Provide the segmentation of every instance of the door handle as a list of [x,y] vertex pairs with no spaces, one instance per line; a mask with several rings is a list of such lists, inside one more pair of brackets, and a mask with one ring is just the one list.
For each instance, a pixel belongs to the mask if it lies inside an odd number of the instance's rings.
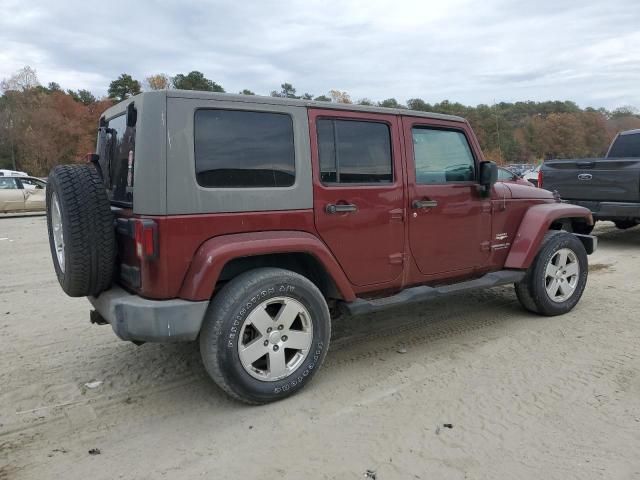
[[326,214],[348,213],[357,211],[357,206],[353,204],[328,204],[325,208]]
[[433,208],[437,206],[438,202],[434,200],[414,200],[411,206],[415,209],[422,209]]

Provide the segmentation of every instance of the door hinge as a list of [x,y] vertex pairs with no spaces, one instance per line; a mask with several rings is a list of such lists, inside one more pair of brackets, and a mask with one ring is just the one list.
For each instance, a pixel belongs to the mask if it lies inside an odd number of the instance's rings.
[[406,254],[404,253],[396,253],[389,255],[389,263],[392,264],[404,264],[406,256]]

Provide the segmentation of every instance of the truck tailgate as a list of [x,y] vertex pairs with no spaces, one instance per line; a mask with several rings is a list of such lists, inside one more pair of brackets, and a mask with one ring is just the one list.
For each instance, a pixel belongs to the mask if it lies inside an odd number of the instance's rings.
[[563,199],[623,202],[640,202],[640,158],[627,158],[625,159],[586,159],[552,160],[546,161],[542,166],[543,178],[542,188],[552,191],[557,190]]

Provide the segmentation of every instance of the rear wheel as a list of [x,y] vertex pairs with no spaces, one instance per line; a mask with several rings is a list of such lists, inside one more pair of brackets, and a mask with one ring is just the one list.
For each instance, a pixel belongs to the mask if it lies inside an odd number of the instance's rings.
[[327,304],[318,288],[306,278],[291,271],[274,268],[264,268],[250,271],[236,277],[215,296],[208,310],[200,336],[200,349],[205,367],[210,376],[223,390],[236,399],[252,404],[266,403],[282,399],[296,392],[305,386],[320,367],[325,357],[330,342],[330,319]]
[[113,218],[108,197],[101,179],[95,167],[91,165],[62,165],[54,168],[49,175],[46,194],[47,212],[47,223],[51,253],[55,271],[60,285],[67,294],[74,297],[96,295],[109,288],[112,282],[116,250]]
[[523,280],[516,285],[516,293],[519,300],[525,309],[542,315],[553,316],[569,312],[579,301],[585,288],[588,274],[588,263],[586,251],[582,243],[572,234],[559,231],[554,231],[547,234],[537,255]]

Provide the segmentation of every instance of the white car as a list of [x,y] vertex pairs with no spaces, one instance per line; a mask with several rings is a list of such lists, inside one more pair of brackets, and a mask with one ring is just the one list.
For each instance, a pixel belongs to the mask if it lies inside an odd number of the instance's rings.
[[29,176],[26,172],[10,170],[4,169],[0,169],[0,177],[3,176]]
[[46,207],[46,182],[37,178],[25,176],[0,176],[0,213],[27,212],[44,211]]
[[528,181],[537,187],[538,185],[538,177],[541,166],[542,165],[538,165],[537,167],[531,170],[530,170],[523,175],[522,178]]

